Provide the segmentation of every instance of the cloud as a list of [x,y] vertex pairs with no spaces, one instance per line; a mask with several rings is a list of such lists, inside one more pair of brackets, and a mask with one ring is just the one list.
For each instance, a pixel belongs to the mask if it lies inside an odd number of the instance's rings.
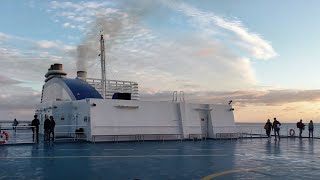
[[0,44],[1,42],[1,41],[5,41],[9,39],[10,37],[10,35],[0,32]]
[[72,2],[64,2],[52,1],[51,4],[51,8],[56,9],[74,9],[76,11],[81,11],[85,9],[95,9],[105,7],[105,6],[111,4],[108,2],[94,2],[96,1],[88,2],[76,2],[78,3]]
[[15,80],[5,76],[1,75],[0,76],[0,84],[1,86],[5,86],[10,85],[17,84],[21,83],[21,81]]
[[36,49],[42,49],[46,50],[44,49],[58,50],[62,51],[67,52],[75,51],[75,46],[68,45],[63,43],[60,41],[53,41],[45,40],[41,40],[39,41],[35,41],[34,44],[35,44],[34,47]]
[[37,42],[37,47],[44,49],[56,48],[59,47],[59,44],[56,42],[46,40],[42,40],[42,41]]
[[[11,77],[12,79],[8,80],[0,78],[0,80],[13,83],[13,79],[18,82],[22,85],[36,89],[40,91],[43,81],[43,77],[51,63],[61,63],[65,64],[66,70],[72,69],[74,62],[74,47],[63,43],[59,41],[50,41],[46,40],[36,41],[9,35],[11,38],[10,44],[6,42],[0,46],[0,54],[1,64],[0,68],[1,74],[5,74],[7,77]],[[14,44],[24,44],[24,48],[19,49],[14,47],[13,48]]]
[[112,8],[108,7],[113,5],[112,4],[111,2],[99,2],[95,1],[87,2],[80,1],[82,2],[70,2],[52,1],[49,6],[50,10],[49,12],[53,12],[55,17],[55,20],[62,23],[64,27],[69,28],[76,29],[81,31],[86,32],[86,24],[91,24],[96,17],[99,16],[103,16],[117,12],[117,9]]
[[[53,63],[63,63],[66,71],[71,72],[75,71],[74,64],[74,60],[71,54],[73,47],[58,41],[49,41],[45,40],[39,41],[32,40],[11,35],[5,35],[11,38],[10,42],[5,42],[0,45],[0,57],[1,61],[0,72],[0,89],[1,93],[0,98],[0,114],[2,120],[17,118],[21,119],[32,118],[32,113],[33,115],[35,105],[40,102],[41,92],[41,88],[44,82],[44,76],[49,66]],[[13,44],[24,44],[23,48],[12,47],[15,45]]]
[[[107,57],[107,61],[113,72],[109,72],[109,77],[126,80],[132,80],[137,81],[143,84],[142,88],[155,91],[165,91],[171,89],[186,89],[186,87],[192,87],[192,91],[209,90],[242,89],[254,86],[256,82],[254,71],[251,66],[250,59],[244,56],[238,56],[229,48],[225,45],[209,35],[200,33],[192,32],[175,37],[164,34],[149,26],[145,25],[145,19],[157,17],[154,12],[157,8],[157,2],[141,1],[137,4],[129,3],[120,3],[116,6],[108,7],[108,5],[94,9],[91,8],[83,9],[84,14],[91,18],[92,23],[83,28],[87,29],[87,35],[81,43],[82,46],[85,46],[88,65],[82,65],[86,67],[94,66],[98,60],[99,48],[98,35],[101,28],[106,39]],[[73,16],[77,13],[76,8],[72,10],[61,14],[69,20],[68,16]],[[64,26],[70,26],[77,21],[64,22]],[[167,23],[165,18],[159,19],[163,21],[158,23]],[[83,6],[72,3],[74,7]],[[176,82],[186,82],[187,84],[179,84]],[[107,13],[98,13],[106,11],[102,11],[107,9]],[[219,87],[218,84],[225,84]],[[127,72],[125,73],[116,73],[118,72]],[[166,84],[166,86],[160,85],[161,84]]]
[[[250,55],[258,59],[269,59],[277,56],[277,54],[270,43],[262,38],[259,34],[250,32],[242,23],[241,21],[228,20],[224,18],[218,16],[213,13],[204,12],[181,1],[170,1],[164,0],[161,2],[174,10],[183,14],[188,17],[192,18],[191,23],[197,28],[204,32],[211,34],[215,34],[219,33],[219,29],[217,27],[227,31],[233,35],[235,35],[230,38],[236,37],[239,41],[237,43],[238,45],[248,51]],[[225,32],[222,33],[225,34]]]
[[3,91],[2,87],[2,93],[3,93],[0,97],[0,108],[1,120],[10,120],[14,118],[25,120],[31,120],[35,111],[35,104],[39,103],[40,101],[41,93],[39,92],[34,91],[29,88],[10,86],[12,87],[7,88],[8,90],[19,89],[19,92],[13,92]]
[[[313,90],[277,89],[271,89],[267,90],[233,91],[187,92],[184,93],[186,102],[220,104],[227,104],[229,100],[233,100],[232,104],[235,109],[234,113],[236,122],[265,122],[266,119],[276,117],[282,122],[295,122],[295,120],[299,118],[316,120],[320,118],[319,112],[320,98],[320,90],[318,89]],[[168,91],[164,92],[153,92],[141,92],[140,97],[141,100],[171,101],[173,96],[171,92]],[[178,100],[181,98],[178,95]]]
[[[210,13],[206,13],[182,2],[142,1],[135,3],[124,1],[100,2],[93,1],[89,2],[74,2],[52,1],[50,5],[50,12],[54,21],[61,23],[61,27],[77,30],[84,36],[81,44],[87,48],[88,75],[99,78],[100,74],[96,72],[99,67],[99,42],[100,30],[103,30],[106,44],[107,74],[109,79],[131,80],[139,82],[139,89],[142,97],[170,100],[173,90],[183,90],[191,100],[201,99],[219,103],[229,101],[230,97],[243,104],[255,102],[249,98],[256,93],[234,90],[251,89],[256,87],[257,82],[251,62],[252,57],[260,59],[270,59],[276,55],[270,43],[262,38],[259,34],[250,32],[241,22],[227,20]],[[50,64],[58,62],[63,63],[66,71],[72,76],[75,72],[76,47],[59,40],[27,40],[23,38],[13,38],[17,43],[25,42],[27,48],[21,49],[5,44],[0,46],[1,72],[20,82],[9,84],[11,88],[21,87],[21,92],[7,91],[6,96],[3,102],[16,102],[7,107],[17,107],[22,113],[39,101],[27,99],[27,95],[34,97],[39,95],[46,71]],[[169,19],[179,11],[183,16],[181,24],[187,26],[183,29]],[[246,51],[240,55],[234,52],[234,48],[230,48],[230,44]],[[0,40],[6,38],[0,33]],[[226,42],[218,40],[227,37]],[[23,102],[31,102],[24,107]],[[164,11],[160,13],[159,6]],[[154,19],[158,21],[154,26]],[[167,27],[175,28],[168,30]]]
[[259,90],[237,91],[222,91],[202,92],[190,93],[190,100],[194,102],[197,98],[204,99],[210,102],[219,103],[223,103],[227,102],[231,100],[238,105],[259,105],[274,106],[283,105],[291,103],[304,102],[320,102],[320,90],[305,90],[285,89],[281,90],[277,89],[272,89],[268,90]]

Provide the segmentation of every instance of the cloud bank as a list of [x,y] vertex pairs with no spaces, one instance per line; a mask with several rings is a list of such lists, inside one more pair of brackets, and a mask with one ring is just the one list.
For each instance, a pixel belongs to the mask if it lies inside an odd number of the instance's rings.
[[[106,38],[107,56],[107,63],[112,68],[108,75],[113,78],[139,81],[143,90],[156,92],[174,90],[194,91],[215,90],[230,90],[254,88],[257,82],[251,63],[252,58],[267,60],[277,55],[270,43],[262,38],[259,34],[251,32],[239,21],[228,20],[211,13],[205,12],[181,1],[160,1],[139,1],[139,3],[129,3],[125,1],[112,1],[108,3],[93,1],[89,5],[83,2],[64,2],[52,1],[51,6],[52,13],[61,23],[65,28],[74,28],[86,34],[81,44],[87,48],[87,65],[81,66],[90,67],[98,63],[99,46],[98,42],[100,29]],[[170,31],[168,35],[162,32],[161,28],[178,26],[180,24],[186,24],[187,32],[182,29],[174,29],[178,32]],[[182,20],[178,22],[167,21],[178,12],[182,16]],[[153,19],[164,26],[157,28],[148,24],[148,19]],[[234,46],[239,49],[243,49],[241,56],[229,46]],[[163,12],[159,12],[159,7],[163,7]]]
[[[52,16],[54,22],[59,23],[62,29],[67,29],[76,31],[83,36],[80,43],[86,50],[84,64],[78,63],[78,69],[82,66],[89,69],[89,76],[97,77],[101,75],[96,72],[99,67],[99,41],[100,29],[106,38],[107,75],[109,79],[116,79],[137,81],[143,97],[151,98],[150,94],[154,95],[160,99],[170,100],[171,92],[175,90],[181,90],[190,96],[190,100],[200,99],[204,101],[221,103],[232,98],[242,103],[254,103],[255,97],[264,92],[256,91],[243,91],[247,89],[255,89],[258,83],[251,63],[253,59],[262,60],[268,60],[278,55],[270,43],[257,33],[250,31],[241,21],[224,18],[211,12],[206,12],[182,1],[145,1],[130,2],[121,0],[106,2],[95,1],[85,2],[52,1],[48,5],[48,15]],[[19,88],[19,91],[11,91],[11,96],[7,95],[2,101],[8,103],[7,107],[22,109],[29,109],[40,99],[34,98],[30,102],[27,98],[36,96],[40,93],[43,77],[49,65],[56,62],[63,63],[66,71],[71,75],[75,75],[77,54],[77,47],[64,40],[35,40],[18,37],[0,32],[0,58],[2,62],[0,77],[0,85],[6,85],[7,89]],[[274,95],[268,95],[265,99],[257,98],[255,102],[268,103],[267,100],[281,93],[277,91]],[[24,48],[16,47],[6,42],[8,39],[25,44]],[[23,102],[28,102],[33,105],[25,106]],[[241,50],[240,54],[233,49]],[[241,97],[238,93],[246,94]],[[17,69],[24,69],[18,72]]]

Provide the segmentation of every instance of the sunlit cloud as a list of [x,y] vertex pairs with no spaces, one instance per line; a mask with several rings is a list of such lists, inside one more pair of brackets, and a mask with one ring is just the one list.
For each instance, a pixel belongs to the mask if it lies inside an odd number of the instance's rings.
[[[171,101],[173,91],[184,91],[188,101],[193,102],[226,103],[232,98],[238,107],[246,107],[252,104],[268,105],[273,103],[286,104],[286,100],[280,101],[281,97],[289,97],[294,94],[290,90],[286,91],[243,91],[247,89],[256,89],[258,83],[251,62],[253,58],[260,59],[271,59],[277,55],[271,44],[260,35],[251,31],[240,21],[230,20],[201,10],[181,1],[140,1],[136,3],[124,1],[98,2],[94,1],[88,2],[78,2],[52,1],[49,5],[48,13],[56,23],[60,24],[62,29],[76,31],[82,36],[81,44],[87,47],[87,58],[88,75],[92,77],[101,77],[97,70],[99,66],[99,43],[100,29],[106,38],[107,78],[111,79],[130,80],[138,82],[142,100],[149,99]],[[0,32],[0,56],[1,62],[0,85],[7,85],[8,89],[3,95],[3,102],[14,101],[7,107],[16,108],[24,114],[40,101],[35,96],[39,95],[45,74],[50,64],[55,63],[63,63],[65,70],[70,77],[74,77],[76,70],[76,46],[68,44],[66,40],[36,40],[8,35]],[[157,19],[157,23],[162,24],[166,27],[176,27],[175,21],[169,21],[171,15],[179,12],[183,17],[182,23],[186,25],[186,29],[167,32],[158,29],[149,24],[148,19]],[[9,38],[16,43],[24,44],[23,48],[13,46],[5,41]],[[292,99],[288,102],[298,102],[308,98],[301,93],[300,98]],[[159,16],[155,13],[160,6],[167,11]],[[240,49],[244,52],[238,55],[230,46]],[[69,34],[67,39],[78,38],[78,34]],[[33,100],[28,99],[28,94],[32,94]],[[19,91],[9,91],[18,87]],[[6,106],[0,104],[0,110]],[[313,98],[308,101],[314,101],[317,97]],[[23,102],[29,102],[25,107]],[[222,38],[227,41],[218,40]],[[24,69],[18,72],[17,69]]]
[[[191,22],[197,28],[206,33],[215,35],[221,31],[219,28],[230,33],[239,40],[236,43],[236,44],[248,51],[250,55],[258,59],[269,59],[277,56],[277,54],[270,43],[262,38],[259,34],[251,32],[243,25],[241,21],[229,20],[218,16],[213,13],[209,13],[198,9],[187,4],[181,1],[171,1],[163,0],[162,2],[171,8],[193,19]],[[223,34],[227,34],[224,31]]]

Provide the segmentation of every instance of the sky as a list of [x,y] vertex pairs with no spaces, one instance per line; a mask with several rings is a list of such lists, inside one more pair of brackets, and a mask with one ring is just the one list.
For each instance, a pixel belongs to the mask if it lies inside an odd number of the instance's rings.
[[[318,84],[320,51],[316,51],[320,44],[318,34],[320,27],[318,22],[320,2],[315,0],[305,1],[285,1],[213,0],[107,0],[88,1],[2,0],[0,7],[0,120],[7,120],[15,118],[26,120],[32,119],[35,105],[40,102],[41,90],[44,83],[44,75],[52,63],[62,63],[69,77],[74,77],[77,70],[87,70],[90,77],[100,77],[99,68],[99,34],[103,33],[106,43],[107,79],[138,81],[141,100],[171,100],[173,91],[184,91],[187,102],[213,103],[225,104],[232,100],[236,122],[263,122],[270,118],[276,117],[283,122],[295,122],[301,119],[307,121],[311,119],[320,123],[320,82]],[[78,45],[86,47],[85,62],[79,61]]]

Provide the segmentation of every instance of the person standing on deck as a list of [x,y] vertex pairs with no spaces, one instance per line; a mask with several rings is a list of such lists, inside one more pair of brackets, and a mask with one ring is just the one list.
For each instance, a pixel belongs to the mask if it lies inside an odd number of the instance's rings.
[[314,127],[313,122],[311,119],[310,122],[308,125],[309,135],[309,139],[310,137],[310,133],[313,139],[313,133]]
[[278,133],[278,137],[280,141],[280,131],[279,133],[281,124],[275,117],[272,125],[272,129],[274,130],[275,140],[277,140],[277,135]]
[[16,127],[17,127],[19,123],[16,119],[17,118],[15,118],[12,125],[15,132],[16,132]]
[[264,127],[265,131],[266,129],[266,133],[269,139],[270,137],[271,139],[270,132],[271,134],[272,125],[270,121],[270,119],[268,119]]
[[34,115],[34,119],[32,121],[31,126],[34,126],[32,127],[33,135],[33,142],[34,140],[35,138],[37,143],[39,140],[39,128],[40,122],[38,118],[37,120],[37,115]]
[[51,124],[50,120],[46,117],[45,121],[44,122],[44,141],[46,141],[50,140],[50,128]]
[[50,126],[49,135],[49,139],[50,141],[50,136],[52,133],[52,141],[54,141],[54,137],[55,139],[54,134],[55,122],[53,116],[50,116]]
[[299,138],[302,138],[302,133],[305,128],[305,124],[301,121],[303,120],[301,118],[299,122],[297,122],[297,128],[299,128]]

